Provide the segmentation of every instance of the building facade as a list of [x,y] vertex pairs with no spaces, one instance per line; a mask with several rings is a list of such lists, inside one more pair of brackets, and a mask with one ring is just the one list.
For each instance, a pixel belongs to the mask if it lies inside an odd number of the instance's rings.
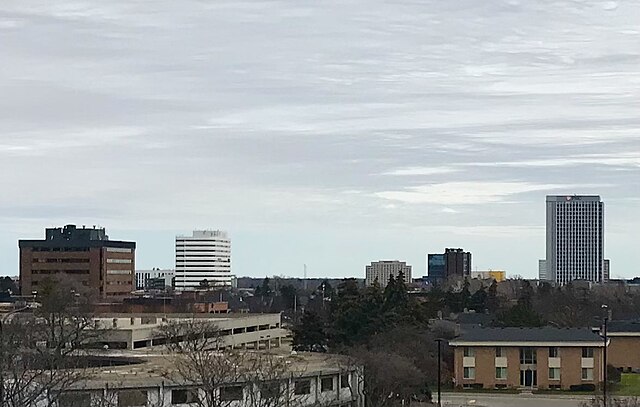
[[441,282],[453,277],[457,277],[462,278],[470,276],[472,265],[472,256],[470,252],[466,252],[460,248],[446,248],[444,253],[438,254],[428,254],[427,261],[428,279],[433,282]]
[[640,321],[613,321],[609,322],[607,336],[609,341],[608,352],[608,363],[625,372],[629,372],[640,373],[640,339]]
[[582,196],[578,195],[568,196],[546,196],[546,259],[544,263],[545,279],[562,284],[566,284],[573,280],[584,280],[601,283],[607,280],[609,272],[604,255],[604,204],[599,196]]
[[[166,287],[172,287],[175,274],[175,270],[154,268],[150,270],[135,270],[136,282],[136,290],[155,289],[163,289]],[[151,279],[154,284],[149,284]],[[157,284],[159,280],[160,284]]]
[[94,291],[101,299],[119,298],[127,296],[135,289],[135,242],[130,242],[109,240],[104,228],[78,228],[74,225],[68,225],[61,228],[46,228],[44,240],[19,240],[20,258],[20,281],[22,294],[26,295],[37,292],[43,281],[48,278],[67,278]]
[[603,380],[603,339],[589,329],[576,328],[564,329],[547,327],[541,328],[486,328],[475,327],[467,329],[457,338],[449,342],[454,349],[454,375],[456,385],[463,388],[492,389],[506,388],[521,389],[595,389]]
[[497,282],[501,282],[506,280],[506,271],[502,270],[487,270],[485,271],[472,271],[470,275],[471,278],[483,280],[494,280]]
[[193,232],[192,236],[177,236],[175,240],[175,290],[194,290],[220,286],[231,286],[233,278],[231,268],[231,241],[225,231],[199,230]]
[[[230,407],[277,406],[304,407],[309,406],[364,407],[363,367],[343,361],[339,356],[282,353],[274,356],[288,367],[281,375],[271,372],[265,366],[267,381],[256,380],[253,373],[241,374],[217,386],[215,397],[221,405]],[[201,383],[185,380],[173,372],[166,373],[171,363],[176,363],[168,355],[146,356],[141,364],[110,367],[101,371],[100,375],[82,381],[60,395],[57,407],[125,406],[190,407],[203,404],[195,400],[206,400]],[[36,407],[50,406],[44,398]]]
[[405,262],[402,262],[397,260],[387,261],[381,261],[373,262],[365,267],[365,273],[366,277],[365,282],[367,286],[373,285],[376,280],[381,287],[386,287],[391,277],[396,278],[402,273],[405,284],[411,284],[412,280],[411,273],[413,268]]

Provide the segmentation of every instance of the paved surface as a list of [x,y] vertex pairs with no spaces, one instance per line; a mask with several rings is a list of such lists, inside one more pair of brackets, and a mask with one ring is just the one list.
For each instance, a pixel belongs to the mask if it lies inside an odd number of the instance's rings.
[[518,394],[499,395],[491,394],[455,394],[450,393],[442,395],[442,403],[443,407],[521,407],[579,407],[584,402],[591,398],[582,396],[569,397],[552,395],[548,396],[544,395]]

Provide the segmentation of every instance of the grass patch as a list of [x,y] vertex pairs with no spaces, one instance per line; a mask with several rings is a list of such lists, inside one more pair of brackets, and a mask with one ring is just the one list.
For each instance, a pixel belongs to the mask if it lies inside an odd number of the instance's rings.
[[615,395],[628,396],[640,396],[640,374],[626,373],[621,374],[621,382],[615,386],[614,391]]

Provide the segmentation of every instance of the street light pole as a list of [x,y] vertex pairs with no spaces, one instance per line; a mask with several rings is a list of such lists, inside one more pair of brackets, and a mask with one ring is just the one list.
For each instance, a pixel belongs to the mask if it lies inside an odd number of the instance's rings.
[[607,374],[607,347],[608,343],[607,336],[607,326],[609,317],[608,312],[608,306],[603,304],[602,308],[605,314],[604,316],[603,333],[604,346],[603,359],[604,369],[603,374],[604,372],[603,391],[603,407],[607,407],[607,379],[608,381]]
[[442,339],[438,338],[436,341],[438,345],[438,355],[437,359],[438,377],[437,387],[438,399],[438,407],[441,407],[441,345]]

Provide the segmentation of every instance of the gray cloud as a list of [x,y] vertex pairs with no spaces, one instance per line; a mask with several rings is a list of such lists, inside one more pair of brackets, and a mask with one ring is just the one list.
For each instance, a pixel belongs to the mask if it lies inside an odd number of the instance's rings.
[[[42,227],[69,222],[106,225],[112,237],[141,239],[140,266],[171,266],[171,234],[197,227],[227,227],[237,240],[235,264],[237,274],[299,273],[298,263],[309,263],[318,274],[359,275],[365,263],[381,257],[405,258],[416,267],[415,275],[424,273],[424,253],[458,245],[473,250],[478,267],[506,268],[515,274],[533,276],[543,251],[544,194],[549,193],[601,193],[607,203],[610,235],[607,248],[617,275],[632,275],[632,231],[639,227],[640,155],[640,84],[638,80],[640,3],[601,1],[409,1],[350,1],[310,4],[292,1],[74,1],[27,0],[0,4],[0,190],[0,273],[14,274],[17,269],[15,239],[42,235]],[[273,250],[280,243],[289,250]]]

